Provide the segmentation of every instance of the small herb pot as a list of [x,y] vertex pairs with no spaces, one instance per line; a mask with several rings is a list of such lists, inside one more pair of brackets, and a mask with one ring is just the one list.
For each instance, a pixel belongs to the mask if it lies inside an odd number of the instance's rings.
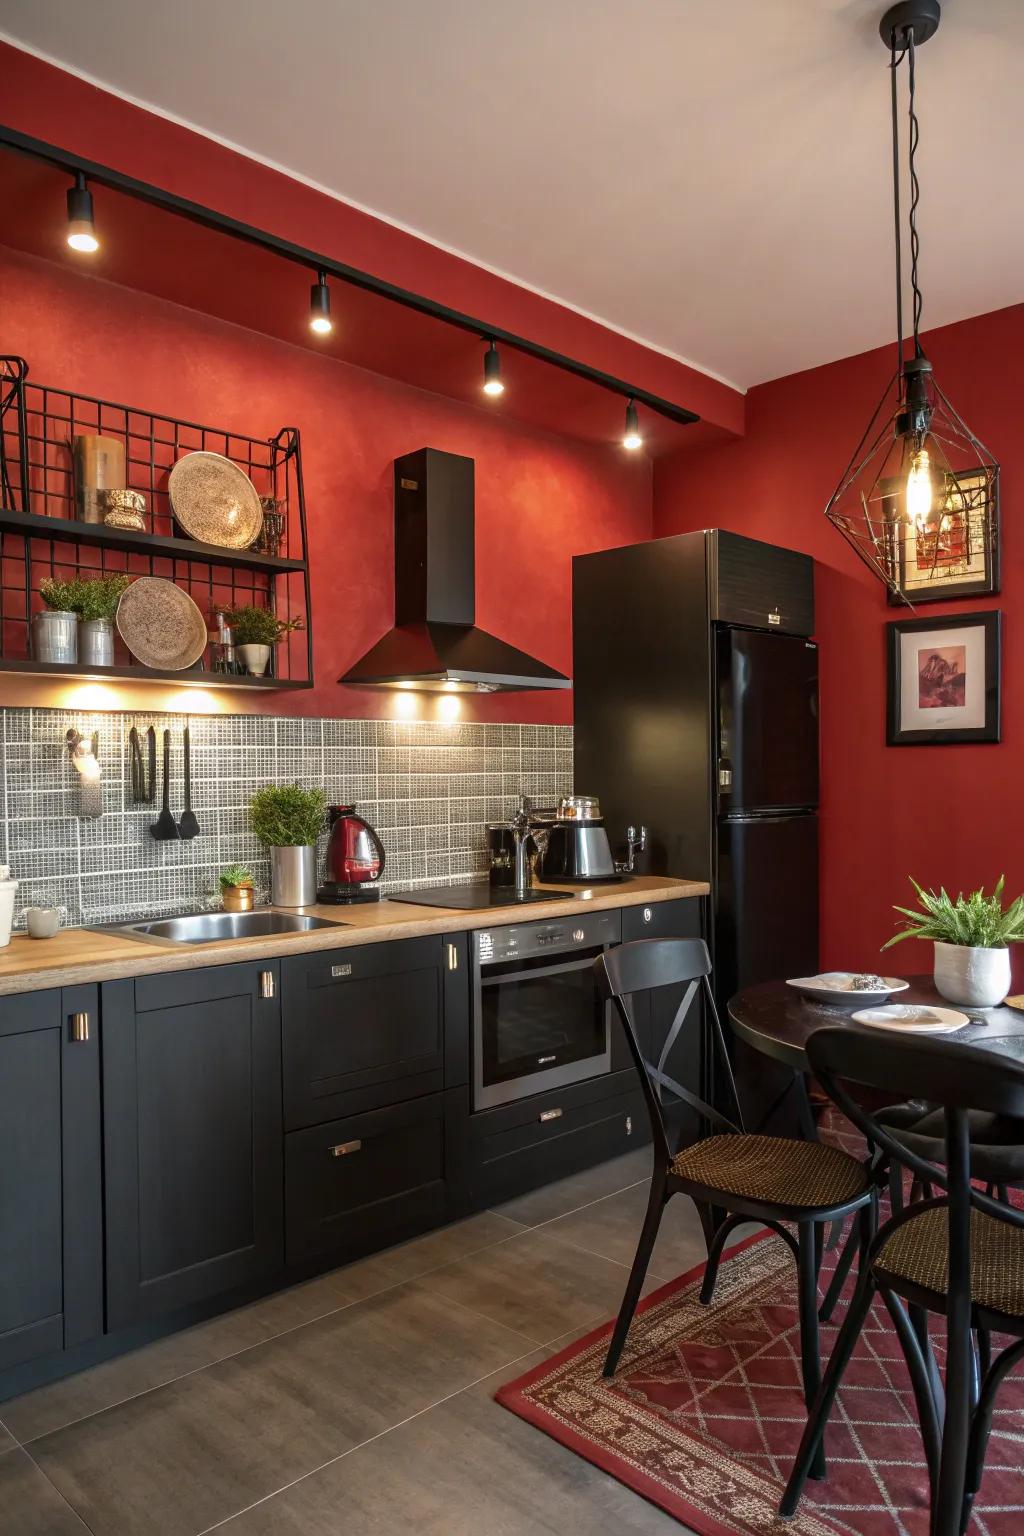
[[79,627],[79,660],[84,666],[114,666],[114,627],[111,619],[97,618],[99,619],[82,620]]
[[270,661],[271,647],[267,644],[240,644],[235,647],[249,675],[260,677],[265,675]]
[[269,848],[271,868],[271,900],[273,905],[285,907],[301,907],[315,903],[317,888],[317,850],[315,845],[274,847]]
[[983,1009],[998,1006],[1009,993],[1011,981],[1009,948],[984,948],[934,941],[934,981],[937,991],[949,1002],[963,1006]]
[[75,665],[78,660],[78,615],[72,612],[48,609],[35,614],[32,619],[32,647],[35,660],[43,663]]
[[253,910],[254,902],[254,891],[251,885],[239,885],[222,887],[222,907],[225,912],[247,912]]

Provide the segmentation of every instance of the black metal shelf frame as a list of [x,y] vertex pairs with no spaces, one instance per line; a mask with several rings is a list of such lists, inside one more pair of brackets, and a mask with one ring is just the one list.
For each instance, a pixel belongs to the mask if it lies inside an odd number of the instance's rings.
[[[252,603],[292,617],[301,614],[305,629],[286,636],[274,650],[274,676],[266,678],[230,677],[214,672],[162,673],[138,665],[89,669],[89,675],[259,688],[312,687],[312,620],[306,522],[299,431],[285,427],[270,439],[259,439],[35,383],[23,358],[0,356],[0,670],[84,676],[80,667],[47,667],[32,660],[30,624],[42,578],[121,573],[167,577],[188,591],[210,618],[215,609]],[[216,452],[240,466],[261,495],[273,499],[284,518],[281,552],[274,555],[251,549],[227,549],[178,536],[167,489],[167,476],[175,461],[190,451]],[[146,531],[120,530],[77,518],[71,446],[75,436],[92,433],[116,438],[125,445],[126,485],[144,495]]]

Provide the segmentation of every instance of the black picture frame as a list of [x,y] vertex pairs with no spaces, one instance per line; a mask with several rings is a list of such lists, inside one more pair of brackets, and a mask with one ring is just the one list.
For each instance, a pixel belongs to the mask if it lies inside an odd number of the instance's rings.
[[[887,624],[887,746],[980,743],[998,743],[1001,738],[1001,664],[1002,610],[986,611],[932,618],[897,620]],[[902,683],[902,653],[901,636],[909,632],[934,633],[977,626],[984,634],[985,710],[984,724],[976,727],[923,729],[906,727],[901,717]]]
[[890,499],[887,503],[892,509],[889,522],[888,564],[900,590],[888,589],[888,604],[893,607],[918,606],[923,604],[999,594],[1001,589],[1000,466],[979,466],[946,473],[947,482],[971,482],[987,477],[990,482],[990,494],[981,512],[973,514],[974,536],[983,538],[983,574],[952,582],[939,578],[930,584],[912,581],[907,567],[906,537],[903,519],[896,508],[904,488],[902,482],[884,482],[883,488]]

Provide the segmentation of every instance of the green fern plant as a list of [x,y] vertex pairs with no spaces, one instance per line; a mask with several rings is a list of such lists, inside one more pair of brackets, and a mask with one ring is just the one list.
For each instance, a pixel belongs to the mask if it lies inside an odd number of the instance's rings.
[[965,897],[961,892],[953,900],[943,887],[939,892],[924,889],[910,877],[919,900],[921,911],[895,905],[895,910],[908,919],[908,923],[881,947],[886,949],[906,938],[930,940],[961,946],[985,948],[1004,948],[1011,943],[1024,941],[1024,896],[1020,896],[1004,908],[1002,897],[1006,877],[1001,875],[991,894],[987,896],[982,886]]

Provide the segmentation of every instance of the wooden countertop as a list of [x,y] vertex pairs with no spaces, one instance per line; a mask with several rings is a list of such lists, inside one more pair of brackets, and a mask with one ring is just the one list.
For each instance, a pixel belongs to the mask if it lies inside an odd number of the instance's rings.
[[615,885],[566,890],[566,901],[551,901],[526,911],[518,906],[466,912],[385,900],[370,905],[347,907],[316,905],[302,911],[346,925],[303,933],[227,940],[198,945],[144,942],[86,928],[66,929],[50,940],[33,940],[19,933],[0,954],[0,995],[202,967],[377,942],[569,916],[586,908],[616,908],[707,895],[710,887],[705,882],[677,880],[661,876],[635,876]]

